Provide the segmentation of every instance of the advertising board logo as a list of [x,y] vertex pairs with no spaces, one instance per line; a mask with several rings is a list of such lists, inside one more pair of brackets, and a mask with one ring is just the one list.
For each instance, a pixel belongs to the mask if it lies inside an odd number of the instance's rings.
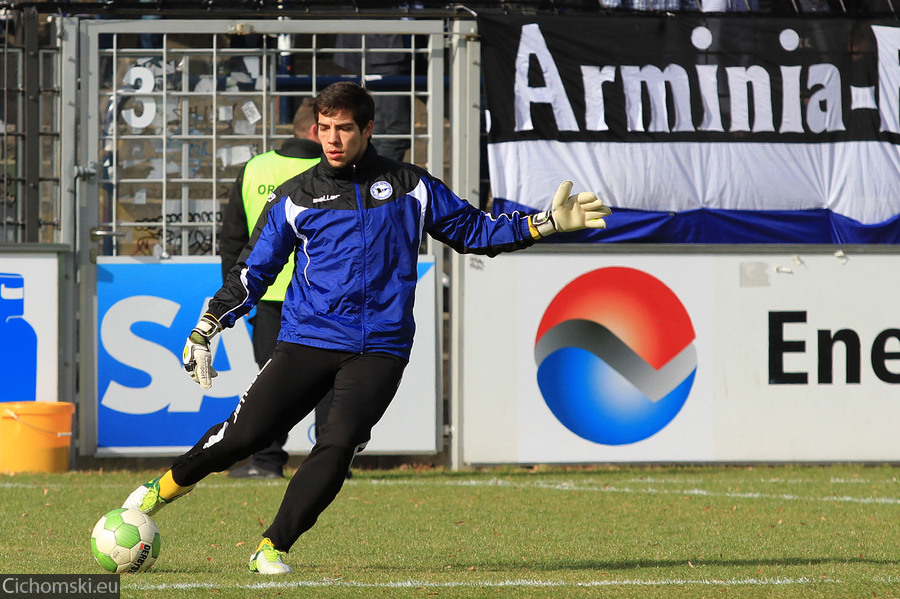
[[623,445],[647,439],[661,430],[673,420],[685,403],[692,387],[697,367],[694,330],[689,315],[676,295],[661,281],[639,270],[623,267],[607,267],[584,274],[565,286],[547,307],[537,332],[535,348],[538,384],[546,404],[559,421],[573,433],[592,442],[608,445]]
[[37,392],[38,354],[38,338],[34,328],[25,319],[25,277],[18,273],[0,273],[0,338],[3,342],[0,346],[0,378],[4,386],[3,401],[35,401]]

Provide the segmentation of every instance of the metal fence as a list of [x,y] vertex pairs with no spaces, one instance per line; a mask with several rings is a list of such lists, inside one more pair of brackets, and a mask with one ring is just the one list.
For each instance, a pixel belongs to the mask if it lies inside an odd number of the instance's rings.
[[[130,21],[92,23],[89,47],[98,44],[96,52],[85,55],[90,64],[81,80],[88,93],[83,122],[87,123],[85,155],[98,158],[99,214],[94,236],[105,236],[101,255],[163,256],[216,255],[221,208],[235,179],[249,158],[274,148],[292,135],[291,119],[302,98],[313,96],[328,83],[346,78],[361,81],[371,90],[379,107],[392,105],[395,118],[382,128],[378,117],[373,141],[381,152],[431,168],[441,167],[443,86],[427,79],[435,64],[430,59],[442,52],[443,34],[410,22],[405,29],[368,22],[357,23],[276,21],[236,23],[213,21]],[[95,133],[91,123],[98,125],[96,150],[89,144]]]
[[60,96],[62,65],[56,30],[46,24],[33,7],[16,14],[4,13],[1,25],[2,51],[0,55],[0,161],[3,166],[0,176],[0,243],[55,243],[61,241],[62,213],[62,192],[60,180],[60,133],[62,125]]

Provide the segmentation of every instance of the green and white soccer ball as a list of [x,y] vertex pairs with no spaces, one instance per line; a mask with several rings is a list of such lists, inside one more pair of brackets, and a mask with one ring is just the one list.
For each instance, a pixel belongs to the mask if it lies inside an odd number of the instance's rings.
[[137,510],[124,508],[119,508],[106,513],[94,526],[91,536],[91,551],[98,563],[107,571],[119,574],[140,572],[149,569],[157,559],[160,551],[160,535],[158,527],[149,516]]

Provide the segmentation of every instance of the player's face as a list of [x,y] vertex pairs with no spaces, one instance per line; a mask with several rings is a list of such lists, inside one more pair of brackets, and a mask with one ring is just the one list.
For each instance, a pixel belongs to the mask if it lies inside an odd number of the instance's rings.
[[329,116],[319,113],[317,128],[319,140],[326,158],[330,165],[336,168],[340,168],[357,163],[364,153],[373,129],[373,121],[369,122],[364,129],[360,130],[349,111],[339,111]]

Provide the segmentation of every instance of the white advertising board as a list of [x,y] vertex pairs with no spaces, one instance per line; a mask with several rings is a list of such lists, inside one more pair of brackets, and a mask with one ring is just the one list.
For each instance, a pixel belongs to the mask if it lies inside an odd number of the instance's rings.
[[893,275],[898,255],[806,250],[801,253],[629,253],[598,248],[588,253],[542,252],[536,249],[492,259],[466,257],[464,302],[461,460],[465,463],[555,463],[721,461],[878,461],[900,459],[900,442],[895,425],[900,415],[900,313],[893,307],[900,292],[900,280]]
[[31,401],[58,402],[59,363],[59,256],[54,253],[11,253],[0,256],[0,377],[4,383],[0,387],[0,402]]
[[[365,448],[365,455],[405,453],[435,453],[439,450],[438,431],[439,418],[438,414],[437,361],[436,278],[437,274],[433,257],[419,256],[419,281],[416,288],[414,314],[417,325],[414,346],[399,389],[388,410],[373,430],[372,439]],[[314,415],[309,415],[295,427],[289,435],[285,448],[290,452],[306,453],[311,450],[315,440],[314,427]]]

